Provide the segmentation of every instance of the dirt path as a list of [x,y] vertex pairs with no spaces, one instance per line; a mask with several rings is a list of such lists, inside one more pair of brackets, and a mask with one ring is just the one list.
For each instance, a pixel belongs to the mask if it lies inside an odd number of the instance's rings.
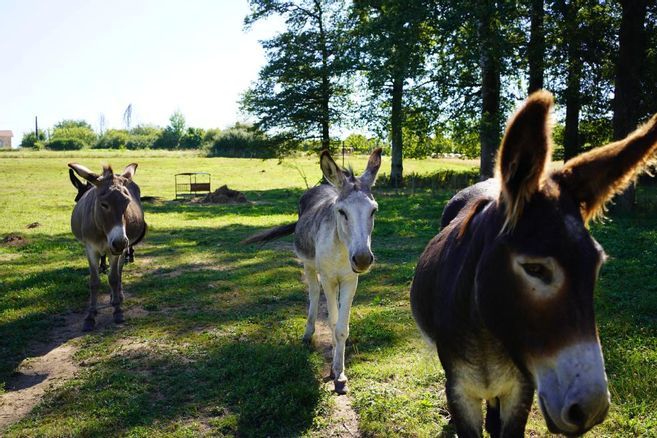
[[322,294],[320,300],[318,316],[313,342],[325,358],[326,362],[324,375],[327,376],[324,380],[325,389],[331,392],[335,403],[335,407],[332,413],[330,424],[326,430],[322,430],[321,437],[358,437],[361,435],[358,428],[358,417],[352,406],[351,400],[348,395],[339,395],[333,392],[333,380],[329,378],[332,356],[331,331],[328,324],[327,313],[327,307],[324,295]]
[[[46,392],[59,386],[74,377],[79,368],[73,357],[77,349],[71,341],[83,335],[81,330],[85,313],[72,313],[65,316],[63,324],[54,328],[50,334],[49,342],[34,344],[28,349],[28,357],[21,362],[14,376],[7,382],[5,394],[0,395],[0,433],[14,423],[19,421],[31,412],[34,407],[41,401]],[[106,327],[113,325],[112,310],[108,303],[102,303],[109,300],[109,294],[99,297],[99,312],[97,317],[96,330],[101,330]],[[138,306],[126,310],[126,320],[140,316],[145,312]]]

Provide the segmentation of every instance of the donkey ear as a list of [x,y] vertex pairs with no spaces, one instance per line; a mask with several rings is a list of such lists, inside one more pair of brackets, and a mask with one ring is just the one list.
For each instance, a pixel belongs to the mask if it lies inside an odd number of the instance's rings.
[[346,181],[346,177],[345,175],[332,158],[327,150],[322,150],[320,157],[320,166],[324,176],[329,183],[338,188],[342,187]]
[[122,176],[128,179],[130,179],[135,175],[138,164],[136,163],[132,163],[127,166],[124,169]]
[[525,204],[539,188],[551,155],[551,137],[550,114],[553,104],[553,97],[549,92],[542,90],[532,94],[510,120],[498,154],[496,173],[501,182],[502,190],[500,196],[506,210],[505,228],[515,226],[523,210]]
[[71,169],[69,169],[69,177],[71,182],[75,188],[79,191],[80,191],[86,188],[85,184],[82,183],[75,175],[74,171]]
[[364,184],[371,187],[374,183],[376,179],[377,174],[381,165],[381,160],[382,148],[376,148],[371,154],[368,160],[366,169],[359,179]]
[[583,219],[587,223],[590,219],[600,216],[604,211],[605,205],[614,195],[623,192],[637,176],[656,158],[657,146],[657,113],[647,123],[640,127],[623,139],[595,149],[569,160],[560,171],[555,173],[553,177],[559,184],[561,188],[570,193],[580,205]]
[[81,177],[95,185],[100,185],[100,176],[87,168],[86,167],[76,163],[68,163],[68,166],[73,170]]

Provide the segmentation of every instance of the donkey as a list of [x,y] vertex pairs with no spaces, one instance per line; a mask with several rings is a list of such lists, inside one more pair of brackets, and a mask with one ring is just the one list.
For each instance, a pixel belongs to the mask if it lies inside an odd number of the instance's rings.
[[357,287],[359,275],[368,272],[374,260],[371,248],[371,235],[378,205],[370,191],[381,164],[381,149],[377,148],[370,154],[366,169],[360,177],[355,177],[352,172],[341,170],[326,150],[321,153],[320,164],[324,176],[329,183],[311,188],[302,195],[299,202],[299,218],[297,222],[277,227],[260,233],[246,239],[244,243],[267,242],[294,233],[294,245],[297,256],[302,260],[309,293],[308,318],[303,338],[304,342],[310,342],[314,333],[320,295],[320,283],[327,299],[329,323],[332,331],[333,359],[331,373],[337,394],[345,394],[348,390],[344,368],[345,344],[349,334],[350,309]]
[[486,429],[493,437],[523,436],[535,389],[549,431],[571,435],[582,434],[605,419],[610,403],[603,358],[594,315],[594,289],[599,271],[606,257],[602,247],[590,236],[587,226],[590,220],[602,214],[606,203],[625,188],[646,166],[657,149],[657,115],[626,138],[571,159],[559,170],[550,172],[548,166],[551,154],[551,130],[549,119],[554,97],[548,92],[540,91],[531,95],[510,120],[497,157],[496,177],[466,189],[447,204],[442,222],[445,226],[428,244],[419,260],[410,293],[412,311],[417,324],[425,336],[434,343],[445,372],[447,402],[459,437],[477,437],[482,435],[482,400],[487,402]]
[[[74,171],[71,169],[69,169],[69,176],[70,180],[73,185],[78,191],[74,199],[76,203],[79,201],[84,194],[94,186],[88,182],[82,183],[75,175]],[[107,273],[107,268],[106,255],[102,254],[100,260],[99,272],[103,273]],[[129,245],[125,260],[126,263],[134,262],[134,250],[132,245]]]
[[110,166],[104,166],[102,175],[95,174],[84,166],[73,163],[67,165],[94,187],[84,193],[75,206],[71,218],[71,228],[75,237],[85,245],[90,274],[90,300],[88,312],[83,325],[83,331],[93,330],[97,313],[97,295],[100,284],[98,269],[99,257],[108,253],[110,261],[109,281],[111,288],[111,303],[114,308],[114,323],[122,323],[124,318],[121,306],[124,299],[121,281],[122,267],[129,246],[136,244],[145,236],[146,225],[140,199],[140,189],[132,179],[137,167],[136,163],[129,164],[120,175],[115,175]]

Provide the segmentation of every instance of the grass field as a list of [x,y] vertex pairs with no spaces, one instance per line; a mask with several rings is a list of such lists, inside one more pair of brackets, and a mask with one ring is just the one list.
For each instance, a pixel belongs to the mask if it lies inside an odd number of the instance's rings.
[[[75,191],[68,181],[66,162],[77,161],[95,170],[108,161],[118,170],[133,160],[140,164],[135,178],[145,195],[160,198],[144,205],[150,234],[136,249],[136,263],[125,267],[127,323],[119,327],[110,324],[91,334],[77,335],[67,341],[77,348],[74,358],[79,370],[73,379],[49,393],[29,415],[6,431],[6,436],[200,436],[322,436],[330,427],[336,398],[321,384],[326,363],[320,352],[302,345],[306,298],[299,267],[287,243],[257,248],[240,246],[239,241],[257,230],[295,220],[297,200],[308,182],[311,186],[321,177],[316,157],[282,161],[206,158],[190,153],[149,153],[93,151],[76,153],[0,153],[0,237],[17,232],[27,240],[23,246],[0,245],[0,382],[10,382],[16,369],[35,343],[46,342],[73,314],[83,311],[87,300],[87,268],[81,245],[73,239],[68,225]],[[437,229],[440,213],[452,190],[374,190],[380,209],[371,245],[378,261],[372,272],[362,277],[354,305],[347,355],[352,404],[359,417],[359,430],[365,436],[433,436],[452,433],[443,390],[444,376],[435,354],[427,349],[418,334],[409,311],[408,292],[417,258]],[[592,436],[657,436],[657,209],[652,207],[593,226],[592,233],[612,257],[603,269],[596,295],[596,307],[612,396],[612,407],[607,421],[593,431]],[[215,188],[222,184],[243,191],[251,203],[243,205],[205,205],[174,202],[174,172],[211,171]],[[421,174],[441,168],[470,170],[472,162],[430,160],[406,162],[405,171]],[[534,435],[547,435],[543,420],[534,407],[527,430]],[[364,167],[366,156],[347,160],[360,172]],[[642,194],[642,199],[657,199],[654,190]],[[27,225],[36,222],[41,225],[28,230]],[[387,158],[381,169],[390,169]]]

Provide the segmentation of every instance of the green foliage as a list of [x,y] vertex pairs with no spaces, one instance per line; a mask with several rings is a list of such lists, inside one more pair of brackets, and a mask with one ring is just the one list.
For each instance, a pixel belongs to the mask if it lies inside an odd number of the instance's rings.
[[130,135],[127,130],[117,129],[107,129],[102,136],[100,136],[94,147],[102,149],[125,149],[128,141],[129,141]]
[[160,128],[146,125],[140,125],[130,130],[130,134],[126,145],[127,149],[133,150],[140,149],[148,149],[152,148],[162,130]]
[[122,129],[109,129],[101,136],[95,145],[96,148],[107,149],[128,149],[132,150],[141,149],[148,149],[152,148],[160,133],[161,129],[149,126],[137,126],[129,131]]
[[176,111],[170,116],[168,128],[172,131],[173,135],[174,134],[180,138],[184,134],[185,126],[186,128],[186,123],[185,119],[183,115],[180,111]]
[[87,144],[78,138],[53,138],[45,144],[46,148],[51,150],[60,151],[80,150],[88,147]]
[[251,13],[245,20],[247,26],[270,16],[280,16],[285,19],[286,29],[272,38],[262,43],[267,57],[267,64],[260,70],[257,82],[244,93],[240,103],[241,109],[257,118],[256,127],[280,138],[298,143],[309,138],[321,138],[325,148],[330,140],[330,126],[340,123],[345,113],[349,88],[348,72],[354,70],[353,59],[349,57],[345,27],[347,7],[344,0],[296,0],[287,2],[276,0],[250,0]]
[[97,139],[97,135],[86,121],[80,120],[64,120],[54,125],[53,131],[51,137],[51,141],[57,139],[75,139],[83,143],[85,148],[90,147],[96,143]]
[[175,111],[170,117],[168,126],[161,131],[153,144],[153,148],[158,149],[178,149],[182,138],[185,133],[185,125],[186,123],[184,117],[180,111]]
[[368,153],[377,147],[380,142],[373,138],[368,138],[361,134],[351,134],[345,138],[344,143],[345,147],[351,150],[355,153]]
[[264,158],[279,156],[283,147],[281,143],[267,136],[256,128],[239,124],[235,126],[221,132],[218,137],[211,146],[209,152],[209,156],[226,157],[255,158]]
[[613,138],[612,120],[605,118],[590,118],[580,121],[579,129],[582,147],[582,150],[589,150],[595,147],[601,146],[611,142]]
[[198,149],[202,146],[205,133],[203,129],[199,128],[195,128],[189,127],[180,140],[179,145],[179,149]]
[[37,134],[33,131],[28,132],[24,134],[20,146],[22,148],[33,148],[37,149],[39,148],[37,143],[42,143],[46,140],[46,136],[44,131],[39,129]]
[[93,130],[91,125],[87,121],[83,120],[79,120],[65,119],[55,124],[53,128],[55,129],[80,128],[84,128],[89,130]]
[[203,138],[203,143],[206,144],[213,144],[215,140],[216,141],[219,136],[221,132],[221,129],[217,128],[212,128],[205,131]]

